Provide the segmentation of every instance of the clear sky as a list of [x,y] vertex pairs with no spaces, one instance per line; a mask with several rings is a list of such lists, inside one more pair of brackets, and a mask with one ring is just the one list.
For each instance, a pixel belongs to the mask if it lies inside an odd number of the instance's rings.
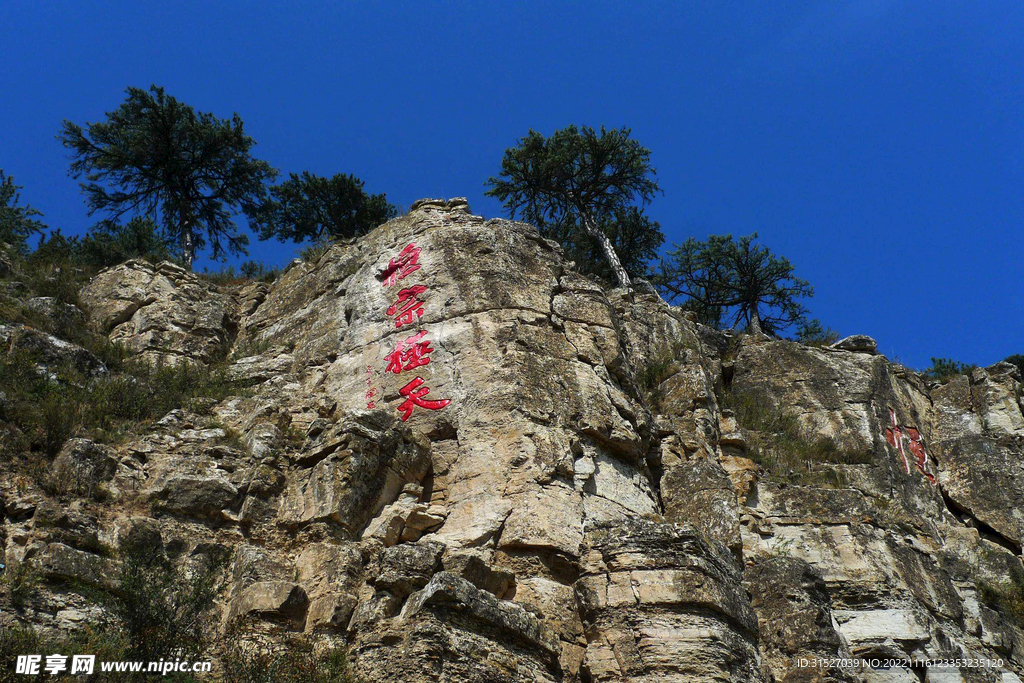
[[[841,333],[874,335],[884,353],[914,367],[927,366],[932,355],[986,365],[1024,349],[1021,261],[1024,245],[1024,3],[979,0],[726,2],[721,0],[645,3],[354,2],[1,0],[0,5],[0,166],[25,187],[22,198],[42,210],[49,225],[77,235],[92,224],[56,137],[62,120],[95,121],[121,103],[125,86],[158,84],[193,107],[226,117],[238,111],[257,143],[256,154],[284,172],[353,173],[401,207],[425,196],[467,196],[475,213],[497,217],[502,207],[483,195],[485,179],[497,171],[503,151],[532,127],[546,134],[569,123],[628,127],[650,150],[664,194],[648,209],[672,241],[715,233],[757,233],[816,287],[811,312]],[[255,243],[251,254],[271,264],[285,264],[296,253],[293,244]]]

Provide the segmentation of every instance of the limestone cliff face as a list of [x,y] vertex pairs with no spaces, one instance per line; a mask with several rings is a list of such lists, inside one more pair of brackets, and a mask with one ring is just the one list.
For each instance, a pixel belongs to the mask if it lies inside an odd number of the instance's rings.
[[[1024,632],[978,597],[980,583],[999,584],[1019,565],[1024,531],[1024,427],[1017,370],[1004,364],[932,386],[856,340],[821,350],[766,338],[734,337],[703,328],[652,294],[611,291],[576,273],[555,245],[524,224],[473,216],[464,202],[429,200],[351,244],[336,245],[312,263],[296,261],[273,283],[219,289],[169,264],[126,263],[96,276],[83,295],[93,324],[150,360],[207,363],[228,354],[227,372],[244,390],[199,412],[173,411],[141,437],[114,448],[73,439],[57,462],[107,495],[58,504],[35,486],[0,481],[6,562],[34,562],[49,580],[70,578],[102,585],[116,570],[117,559],[92,552],[88,537],[114,548],[128,535],[146,532],[156,548],[187,563],[219,551],[230,555],[218,612],[221,629],[246,619],[265,643],[295,631],[347,650],[353,673],[365,681],[578,681],[1015,680],[1024,673]],[[749,421],[750,407],[797,420],[804,438],[841,444],[843,457],[819,458],[788,473],[772,465],[769,420]],[[797,658],[849,657],[994,658],[1003,667],[937,671],[798,668]],[[16,617],[47,628],[79,628],[98,608],[52,584],[48,605]]]

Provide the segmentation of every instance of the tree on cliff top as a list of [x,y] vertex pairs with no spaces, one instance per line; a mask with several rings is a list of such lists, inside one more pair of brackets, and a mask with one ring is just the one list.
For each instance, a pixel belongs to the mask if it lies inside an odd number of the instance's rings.
[[813,295],[813,286],[792,274],[794,269],[786,258],[773,254],[766,246],[754,244],[757,233],[734,240],[732,235],[710,236],[705,243],[691,238],[668,253],[668,259],[663,259],[656,283],[671,301],[682,299],[691,308],[698,311],[715,312],[723,322],[732,320],[733,328],[742,325],[751,332],[775,334],[788,327],[806,321],[806,309],[796,300]]
[[487,194],[499,198],[514,219],[518,215],[537,226],[544,236],[559,240],[584,271],[614,277],[620,286],[630,286],[630,274],[641,275],[663,239],[659,224],[643,216],[642,209],[660,190],[650,163],[650,151],[631,138],[628,128],[596,131],[588,127],[571,126],[554,132],[548,139],[532,129],[515,147],[505,150],[500,177],[489,177]]
[[19,205],[19,191],[21,187],[14,184],[12,177],[8,176],[0,168],[0,242],[9,244],[20,250],[25,249],[26,242],[34,234],[42,233],[45,226],[33,217],[40,216],[41,212],[28,205]]
[[266,185],[277,173],[270,165],[251,156],[254,140],[244,133],[242,119],[236,114],[230,119],[217,119],[213,114],[200,112],[166,94],[162,88],[153,85],[149,91],[128,87],[126,101],[116,110],[107,114],[107,121],[80,126],[66,120],[58,138],[72,153],[70,175],[85,178],[82,186],[90,212],[107,211],[115,221],[128,213],[159,216],[166,234],[180,246],[182,259],[190,268],[198,250],[209,244],[214,259],[222,259],[227,253],[246,253],[247,237],[238,232],[231,215],[237,210],[251,210],[266,198]]
[[270,199],[249,212],[250,224],[259,231],[260,240],[275,237],[283,242],[290,239],[296,242],[362,235],[397,215],[395,207],[388,202],[384,194],[370,195],[363,190],[364,182],[352,175],[338,174],[330,178],[320,177],[304,172],[300,175],[292,173],[288,180],[270,188]]

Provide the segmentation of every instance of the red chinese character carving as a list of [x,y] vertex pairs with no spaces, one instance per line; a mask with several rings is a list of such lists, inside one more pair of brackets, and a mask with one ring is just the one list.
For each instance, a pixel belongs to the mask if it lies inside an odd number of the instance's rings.
[[929,470],[929,459],[918,430],[912,427],[901,427],[898,423],[894,409],[890,409],[891,427],[886,428],[885,437],[890,446],[894,447],[900,453],[906,474],[910,474],[910,465],[906,452],[907,448],[914,457],[915,467],[933,484],[937,483],[935,477]]
[[378,390],[372,386],[373,376],[373,370],[372,366],[368,365],[366,367],[366,376],[367,390],[365,393],[365,397],[367,400],[367,409],[373,409],[376,407],[376,403],[371,399],[378,394]]
[[390,372],[394,374],[400,374],[403,370],[407,371],[430,363],[430,358],[426,357],[433,351],[429,341],[421,339],[428,333],[424,329],[416,334],[404,340],[399,340],[394,351],[386,357],[388,362],[385,372]]
[[401,418],[403,422],[408,420],[412,413],[414,406],[418,406],[431,410],[438,410],[443,408],[450,404],[450,399],[432,400],[423,398],[429,393],[429,388],[424,386],[421,388],[424,382],[422,378],[417,376],[400,390],[400,394],[406,397],[406,400],[398,406],[398,411],[402,413]]
[[418,263],[418,260],[421,249],[413,243],[409,243],[400,253],[397,260],[394,258],[390,259],[388,265],[378,276],[384,288],[392,285],[399,280],[404,278],[421,267]]
[[396,328],[406,324],[410,324],[423,314],[424,302],[416,298],[428,289],[425,285],[414,285],[399,291],[397,301],[387,309],[387,314],[395,317],[395,324]]

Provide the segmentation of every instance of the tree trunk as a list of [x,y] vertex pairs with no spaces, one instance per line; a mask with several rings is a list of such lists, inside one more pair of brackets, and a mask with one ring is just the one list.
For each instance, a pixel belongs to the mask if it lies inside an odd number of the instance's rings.
[[750,316],[749,320],[750,324],[750,331],[755,335],[760,336],[762,332],[758,308],[756,302],[751,308]]
[[182,257],[188,270],[192,270],[193,263],[195,255],[195,249],[194,236],[192,231],[191,210],[191,206],[187,204],[179,209],[179,226],[182,250]]
[[631,281],[616,252],[608,236],[594,224],[589,215],[581,211],[582,222],[587,233],[598,241],[610,265],[618,280],[619,286],[626,288],[627,290],[631,288]]
[[191,271],[195,254],[195,250],[192,232],[188,222],[185,222],[182,228],[182,246],[183,256],[187,269]]

